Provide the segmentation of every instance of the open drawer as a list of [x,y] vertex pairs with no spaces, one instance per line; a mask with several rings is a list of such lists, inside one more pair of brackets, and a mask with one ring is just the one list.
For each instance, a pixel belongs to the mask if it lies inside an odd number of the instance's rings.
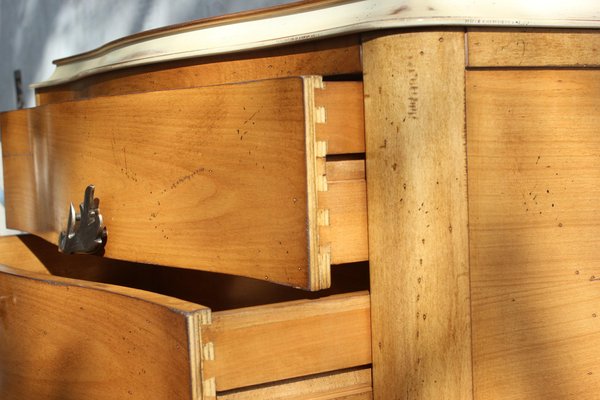
[[104,256],[118,259],[241,275],[312,290],[330,286],[330,265],[368,259],[364,163],[357,154],[364,153],[362,82],[323,82],[319,75],[102,97],[86,100],[50,104],[30,109],[1,114],[7,226],[35,234],[57,244],[59,233],[66,229],[70,203],[81,203],[86,186],[94,184],[108,235]]
[[[40,272],[0,266],[0,380],[0,398],[5,399],[44,398],[77,399],[149,399],[231,399],[260,398],[260,393],[271,393],[268,398],[285,398],[286,389],[314,394],[317,387],[324,393],[352,394],[370,397],[370,385],[364,373],[352,369],[371,364],[370,340],[369,295],[367,290],[318,298],[270,303],[255,306],[212,311],[208,307],[147,291],[120,286],[61,277],[45,273],[28,252],[31,243],[14,238],[2,238],[0,261],[13,259],[17,264]],[[294,379],[301,377],[313,382],[304,386]],[[136,264],[135,268],[152,268]],[[5,251],[12,248],[12,257]],[[217,287],[218,283],[203,282]]]

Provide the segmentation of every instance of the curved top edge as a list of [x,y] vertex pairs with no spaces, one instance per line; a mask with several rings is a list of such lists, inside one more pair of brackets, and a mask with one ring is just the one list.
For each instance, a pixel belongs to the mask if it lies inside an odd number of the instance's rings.
[[21,279],[38,282],[49,285],[56,286],[66,286],[77,287],[94,291],[98,291],[142,301],[163,307],[179,314],[183,314],[194,313],[200,311],[211,311],[208,307],[169,296],[143,290],[122,286],[70,278],[30,271],[12,267],[4,264],[0,264],[0,275],[5,274],[14,276]]
[[346,0],[302,0],[296,2],[222,15],[196,20],[189,21],[178,24],[161,27],[140,32],[111,41],[95,49],[82,53],[71,56],[58,59],[53,61],[54,64],[59,65],[87,58],[101,53],[105,53],[115,48],[120,47],[141,40],[146,40],[160,36],[174,34],[201,28],[206,28],[223,24],[239,22],[250,20],[257,18],[267,18],[273,15],[282,15],[303,10],[321,8],[332,4],[349,2]]
[[501,2],[490,0],[463,0],[451,2],[444,0],[305,0],[298,2],[262,9],[205,19],[139,33],[111,42],[95,50],[55,61],[57,66],[52,76],[46,81],[32,85],[33,88],[42,88],[70,82],[87,76],[118,69],[154,63],[257,49],[302,41],[382,29],[439,26],[519,27],[560,28],[600,28],[600,3],[595,0],[578,0],[568,3],[557,0],[508,0]]

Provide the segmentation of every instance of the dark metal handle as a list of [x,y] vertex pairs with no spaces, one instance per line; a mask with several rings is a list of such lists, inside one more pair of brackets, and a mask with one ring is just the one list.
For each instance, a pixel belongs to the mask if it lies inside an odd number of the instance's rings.
[[106,241],[107,235],[106,229],[103,224],[103,220],[98,208],[99,200],[94,198],[95,185],[89,185],[85,191],[83,203],[80,204],[80,214],[76,213],[73,203],[70,204],[69,213],[66,230],[60,233],[58,242],[59,251],[68,254],[78,253],[81,254],[90,254],[95,253],[103,249]]

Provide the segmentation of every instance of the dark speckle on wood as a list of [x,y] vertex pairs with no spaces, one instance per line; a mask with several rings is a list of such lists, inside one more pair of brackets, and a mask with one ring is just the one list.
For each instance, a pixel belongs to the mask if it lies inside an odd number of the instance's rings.
[[191,180],[194,177],[205,170],[205,168],[203,167],[199,167],[191,172],[191,173],[180,177],[173,182],[170,188],[171,189],[175,189],[180,185],[186,182]]
[[393,15],[399,14],[403,12],[411,10],[410,9],[410,7],[404,5],[400,7],[399,7],[392,12],[392,16]]

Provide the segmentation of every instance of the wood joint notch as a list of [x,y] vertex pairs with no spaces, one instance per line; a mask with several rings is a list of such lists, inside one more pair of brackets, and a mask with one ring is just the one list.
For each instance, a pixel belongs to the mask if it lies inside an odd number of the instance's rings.
[[[328,142],[325,140],[315,140],[316,151],[317,193],[317,234],[319,246],[318,249],[318,261],[319,271],[330,271],[331,263],[331,248],[330,243],[323,243],[321,231],[330,226],[330,210],[322,206],[319,202],[320,194],[328,191],[328,185],[326,165],[326,159],[328,147]],[[315,124],[327,124],[327,111],[325,107],[315,103]],[[323,84],[319,90],[325,89],[325,85]],[[326,287],[330,286],[329,280]]]
[[304,78],[305,109],[306,117],[307,174],[309,223],[310,262],[317,267],[310,270],[316,272],[311,274],[310,281],[311,290],[318,290],[330,287],[330,273],[331,259],[330,244],[320,242],[320,229],[329,225],[329,210],[319,207],[319,193],[326,192],[328,188],[326,172],[326,158],[328,150],[328,140],[317,139],[317,125],[327,124],[327,110],[323,106],[316,103],[316,92],[325,90],[325,85],[320,76],[309,76]]
[[[303,76],[306,123],[307,180],[309,188],[308,192],[310,233],[310,261],[313,266],[310,279],[311,291],[330,287],[330,267],[332,262],[340,263],[366,259],[367,256],[359,256],[351,251],[352,257],[347,257],[347,242],[357,243],[361,249],[360,241],[366,242],[366,233],[354,236],[349,241],[345,238],[340,240],[339,229],[333,229],[332,224],[340,222],[340,215],[349,212],[352,207],[347,207],[350,185],[334,186],[335,181],[327,178],[327,170],[333,163],[327,161],[327,155],[347,156],[353,154],[361,154],[365,152],[364,137],[364,107],[362,82],[329,81],[324,83],[321,76]],[[343,162],[338,163],[348,169],[353,162]],[[343,186],[343,194],[339,193]],[[351,227],[357,232],[356,226]]]
[[216,399],[216,383],[214,366],[215,354],[214,343],[208,337],[208,328],[212,323],[212,312],[208,309],[197,315],[197,325],[196,330],[199,335],[198,339],[198,344],[196,352],[199,359],[199,373],[200,389],[194,395],[193,399],[202,399],[211,400]]

